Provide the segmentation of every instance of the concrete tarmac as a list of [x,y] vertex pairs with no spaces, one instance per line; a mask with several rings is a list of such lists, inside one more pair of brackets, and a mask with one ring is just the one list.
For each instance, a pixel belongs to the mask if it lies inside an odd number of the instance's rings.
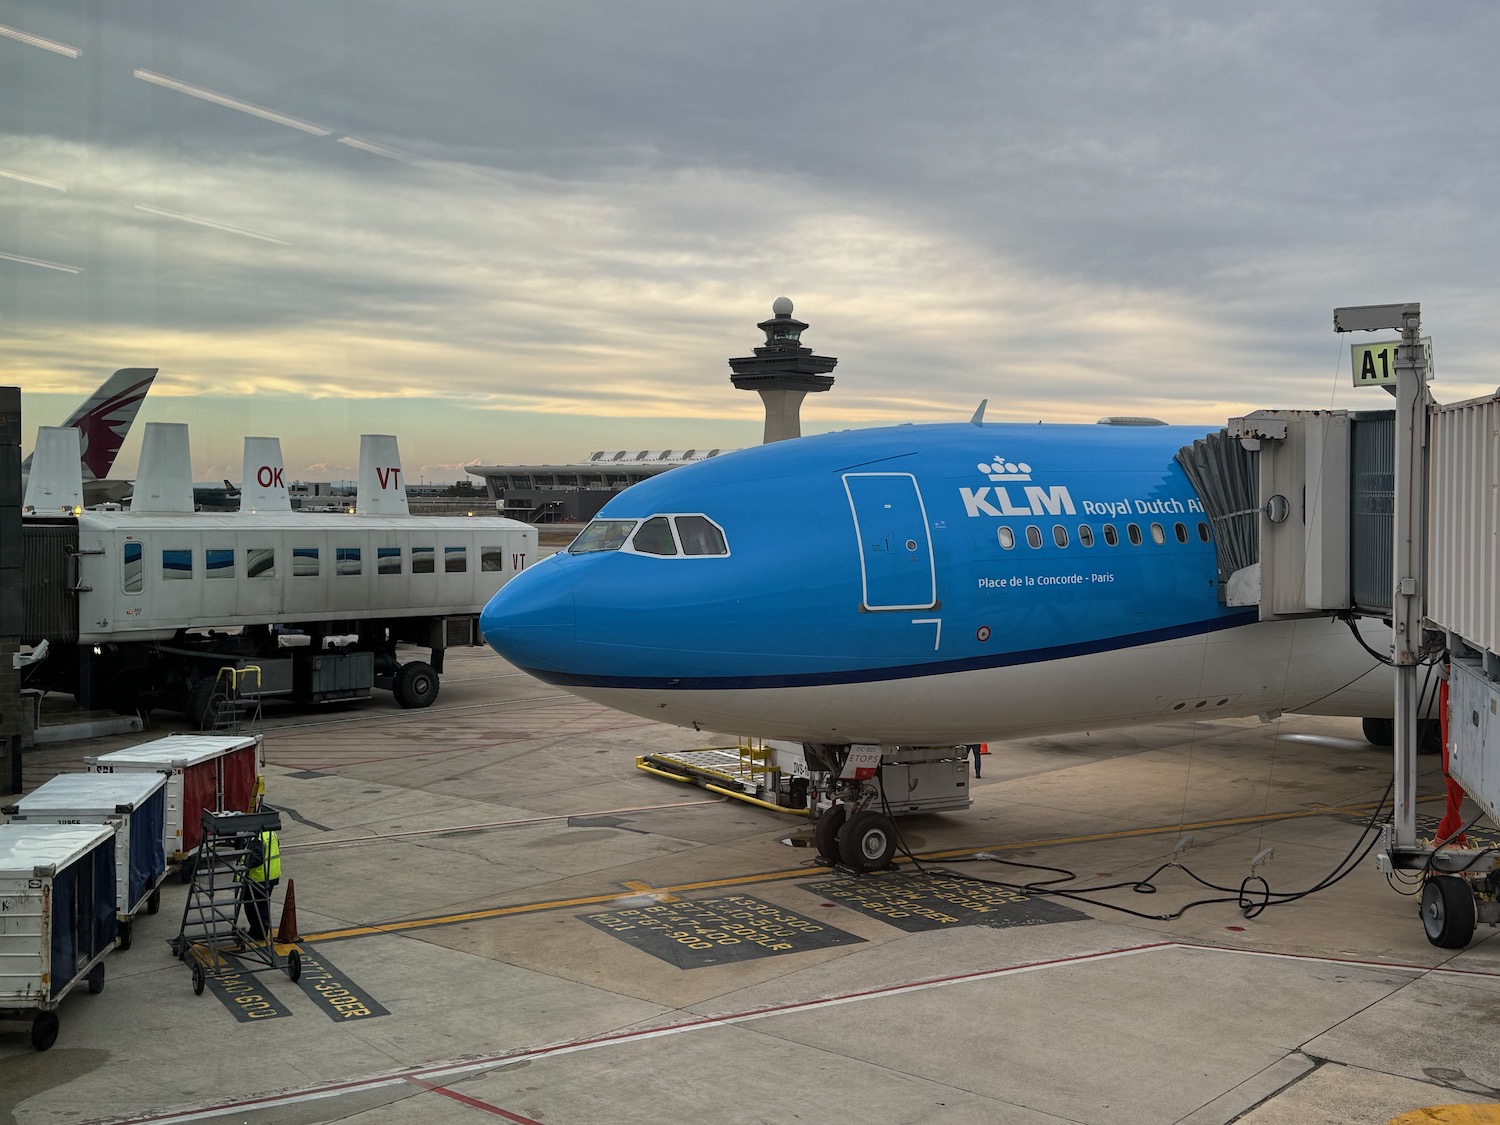
[[[294,880],[304,978],[248,965],[194,995],[188,966],[171,955],[188,888],[168,881],[160,914],[138,918],[133,949],[109,956],[103,994],[77,989],[62,1003],[57,1046],[33,1053],[21,1025],[0,1025],[0,1125],[116,1121],[527,1123],[794,1122],[1224,1123],[1383,1122],[1419,1107],[1500,1101],[1500,943],[1482,926],[1469,949],[1446,952],[1427,943],[1411,899],[1386,884],[1360,839],[1391,778],[1391,753],[1365,744],[1354,720],[1194,721],[990,745],[969,811],[900,820],[905,846],[922,860],[862,879],[814,863],[809,824],[638,772],[635,755],[721,744],[723,740],[613,713],[538,684],[484,650],[451,650],[439,700],[427,711],[400,711],[385,692],[363,705],[313,710],[266,708],[267,801],[283,810],[283,895]],[[172,731],[160,715],[152,731],[43,748],[26,760],[27,789],[92,755]],[[1234,900],[1255,859],[1255,872],[1277,893],[1314,887],[1353,852],[1353,871],[1329,888],[1247,918]],[[1065,868],[1076,887],[1113,887],[1076,898],[1041,897],[1015,888],[1057,874]],[[1424,758],[1423,793],[1439,794],[1436,758]]]

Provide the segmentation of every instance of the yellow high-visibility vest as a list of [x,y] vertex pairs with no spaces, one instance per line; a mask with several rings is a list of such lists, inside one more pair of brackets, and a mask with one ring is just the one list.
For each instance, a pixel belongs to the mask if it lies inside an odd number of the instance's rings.
[[266,829],[260,834],[264,857],[261,864],[248,870],[247,877],[250,881],[261,882],[279,881],[281,873],[281,867],[279,855],[279,841],[275,832]]

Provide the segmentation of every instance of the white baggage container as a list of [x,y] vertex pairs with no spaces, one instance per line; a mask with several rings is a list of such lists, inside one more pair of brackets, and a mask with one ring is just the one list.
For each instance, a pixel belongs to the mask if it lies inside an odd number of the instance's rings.
[[154,915],[160,907],[160,885],[165,874],[164,831],[167,774],[163,772],[122,772],[113,774],[81,773],[59,774],[16,803],[0,809],[14,823],[38,823],[114,825],[116,829],[116,907],[119,918],[119,950],[130,949],[134,916],[142,910]]
[[191,877],[188,863],[201,838],[201,819],[203,811],[249,812],[262,764],[260,754],[260,735],[186,735],[170,736],[103,755],[84,757],[94,773],[165,771],[168,775],[163,840],[167,862],[180,864],[184,883]]
[[0,824],[0,1019],[30,1019],[32,1046],[45,1051],[55,1043],[59,1023],[55,1010],[74,985],[87,978],[90,993],[102,991],[104,980],[103,957],[115,946],[117,931],[115,900],[115,828],[107,825]]

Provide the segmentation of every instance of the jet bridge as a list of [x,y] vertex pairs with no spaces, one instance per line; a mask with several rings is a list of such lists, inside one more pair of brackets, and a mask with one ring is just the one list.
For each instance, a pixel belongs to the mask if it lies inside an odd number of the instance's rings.
[[1395,672],[1395,809],[1378,862],[1386,872],[1408,871],[1422,879],[1421,917],[1432,944],[1454,949],[1470,942],[1476,923],[1500,924],[1500,858],[1495,849],[1465,848],[1455,802],[1436,839],[1419,841],[1416,832],[1416,755],[1422,715],[1430,708],[1420,684],[1422,669],[1438,666],[1451,678],[1451,706],[1442,718],[1449,775],[1490,819],[1500,824],[1500,502],[1500,394],[1448,405],[1436,404],[1427,385],[1432,376],[1430,346],[1420,335],[1420,307],[1413,303],[1335,309],[1336,332],[1400,330],[1401,340],[1355,347],[1355,385],[1371,384],[1372,363],[1357,360],[1376,348],[1395,355],[1395,377],[1383,384],[1397,398],[1394,411],[1268,410],[1231,420],[1223,432],[1178,453],[1218,529],[1221,595],[1228,605],[1258,605],[1262,621],[1312,616],[1373,617],[1392,628],[1388,659]]

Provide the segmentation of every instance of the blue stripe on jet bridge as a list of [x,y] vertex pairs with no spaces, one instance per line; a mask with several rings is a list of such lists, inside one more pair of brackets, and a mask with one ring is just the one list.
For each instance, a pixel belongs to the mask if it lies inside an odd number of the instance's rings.
[[648,690],[740,690],[791,687],[812,687],[911,679],[962,672],[1016,666],[1141,647],[1156,643],[1256,624],[1259,619],[1258,608],[1221,617],[1138,633],[1052,647],[918,664],[827,672],[729,677],[653,677],[590,675],[522,668],[531,675],[550,684],[565,687]]

